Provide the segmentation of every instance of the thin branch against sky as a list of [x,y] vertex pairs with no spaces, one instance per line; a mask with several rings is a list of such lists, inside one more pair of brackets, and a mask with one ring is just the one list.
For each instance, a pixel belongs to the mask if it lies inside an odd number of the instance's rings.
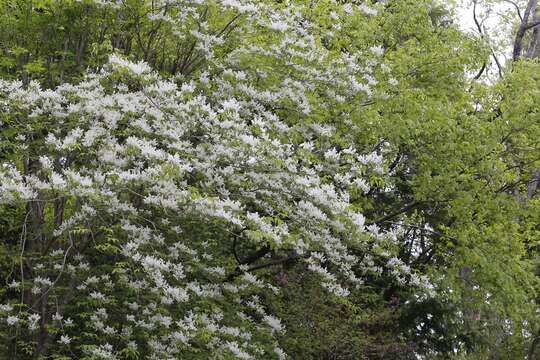
[[[476,6],[476,15],[479,24],[475,23],[473,12],[474,5],[474,1],[470,0],[462,0],[456,7],[456,15],[460,28],[465,31],[474,34],[480,35],[478,27],[480,24],[485,38],[488,42],[493,52],[493,56],[496,56],[499,62],[503,65],[511,56],[511,47],[513,38],[512,33],[512,24],[519,20],[519,14],[516,8],[516,3],[508,1],[492,1],[478,0]],[[497,73],[496,62],[492,57],[489,71],[493,74]]]

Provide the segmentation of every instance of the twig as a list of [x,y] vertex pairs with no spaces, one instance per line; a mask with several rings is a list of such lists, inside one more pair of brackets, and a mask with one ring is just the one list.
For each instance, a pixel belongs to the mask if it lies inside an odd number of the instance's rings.
[[519,6],[514,1],[508,0],[502,0],[505,2],[512,4],[515,8],[518,16],[521,21],[523,20],[523,17],[520,10]]
[[68,233],[68,237],[70,241],[70,243],[69,247],[65,251],[60,271],[59,273],[53,282],[33,305],[31,308],[34,308],[50,291],[56,284],[60,279],[63,274],[67,260],[67,257],[70,251],[74,244],[73,243],[72,237],[70,233]]

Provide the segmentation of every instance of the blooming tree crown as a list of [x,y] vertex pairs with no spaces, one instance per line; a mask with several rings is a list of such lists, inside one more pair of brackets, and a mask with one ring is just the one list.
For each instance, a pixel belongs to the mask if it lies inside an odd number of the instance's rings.
[[[41,315],[37,305],[46,302],[57,306],[49,321],[57,327],[59,347],[78,346],[92,357],[116,359],[122,352],[137,351],[155,359],[202,352],[211,356],[225,351],[240,359],[286,357],[275,340],[285,329],[280,320],[267,311],[262,294],[280,291],[264,270],[293,260],[319,275],[321,286],[337,296],[346,296],[368,276],[389,274],[402,284],[428,286],[427,280],[418,276],[396,256],[395,236],[368,224],[351,199],[370,190],[369,174],[385,175],[385,161],[379,152],[364,153],[356,147],[354,123],[344,132],[342,124],[349,121],[343,106],[382,96],[376,79],[382,47],[350,53],[331,52],[320,41],[336,29],[323,29],[309,20],[305,6],[289,4],[281,9],[254,2],[228,0],[215,2],[197,1],[163,2],[174,10],[150,13],[152,21],[163,21],[177,30],[179,39],[195,39],[201,65],[189,75],[164,79],[143,62],[135,63],[114,54],[100,72],[90,73],[77,85],[65,84],[53,90],[42,90],[38,83],[0,81],[1,123],[18,130],[10,139],[19,151],[3,159],[0,168],[0,204],[26,209],[28,222],[21,236],[21,271],[12,278],[13,301],[0,308],[6,324],[36,331]],[[205,7],[217,7],[241,20],[234,33],[248,34],[242,44],[213,31],[214,24],[201,18]],[[375,16],[373,8],[334,5],[336,18],[354,12],[361,16]],[[24,267],[24,258],[38,258],[31,270]],[[73,318],[87,325],[85,330],[73,328]],[[85,302],[69,303],[75,294]],[[104,1],[103,6],[120,6]],[[83,335],[90,330],[96,337]]]

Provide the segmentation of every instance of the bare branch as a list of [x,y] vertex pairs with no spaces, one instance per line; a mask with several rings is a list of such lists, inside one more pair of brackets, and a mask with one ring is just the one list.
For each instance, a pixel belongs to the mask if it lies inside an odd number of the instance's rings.
[[501,77],[501,79],[503,75],[502,70],[502,66],[498,58],[492,48],[490,48],[491,52],[491,54],[496,64],[498,69],[499,77]]
[[[488,45],[499,68],[499,74],[501,74],[501,71],[498,60],[494,54],[494,53],[491,47],[487,41],[483,30],[483,25],[482,27],[483,22],[483,20],[481,24],[478,20],[476,8],[477,8],[477,0],[473,0],[473,19],[479,33],[482,39],[488,43]],[[486,69],[487,67],[487,63],[485,59],[479,72],[475,75],[474,79],[476,80],[480,78],[483,73]]]
[[484,35],[482,27],[479,21],[478,21],[476,9],[477,5],[477,0],[473,0],[473,19],[478,31],[483,39],[484,37]]
[[540,25],[540,19],[538,19],[530,23],[525,25],[525,30],[528,30],[539,25]]
[[523,16],[522,15],[519,7],[518,4],[513,1],[509,0],[503,0],[503,1],[508,3],[512,5],[513,5],[516,10],[518,16],[521,21],[523,20]]
[[486,69],[487,67],[487,66],[486,62],[484,62],[481,68],[477,74],[473,77],[474,80],[478,80]]

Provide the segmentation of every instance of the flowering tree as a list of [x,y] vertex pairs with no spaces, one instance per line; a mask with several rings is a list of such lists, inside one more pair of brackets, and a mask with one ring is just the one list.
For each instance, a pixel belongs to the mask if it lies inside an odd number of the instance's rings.
[[[286,358],[285,352],[277,346],[276,337],[287,329],[265,306],[265,294],[280,291],[266,271],[273,266],[293,261],[302,263],[319,277],[321,286],[334,296],[345,297],[367,277],[389,276],[401,284],[429,291],[429,280],[418,275],[399,259],[396,232],[383,232],[375,225],[368,225],[353,200],[369,190],[372,182],[385,177],[384,144],[368,154],[355,146],[358,129],[348,119],[347,106],[385,97],[386,81],[395,84],[379,61],[383,48],[375,47],[348,52],[334,51],[324,44],[333,41],[333,32],[376,13],[366,6],[323,4],[331,8],[335,24],[328,29],[310,17],[310,8],[302,3],[274,7],[263,3],[243,1],[169,1],[149,12],[149,19],[171,27],[180,41],[194,41],[191,73],[164,80],[144,62],[134,63],[114,54],[98,73],[90,73],[77,85],[64,84],[53,90],[42,90],[37,82],[0,81],[0,105],[4,135],[14,150],[3,157],[0,169],[0,207],[19,214],[18,235],[14,248],[12,269],[0,309],[1,325],[10,340],[5,351],[16,356],[76,356],[90,359],[145,358]],[[236,27],[229,33],[229,24],[207,15],[218,10],[229,15]]]
[[538,169],[537,64],[524,58],[494,84],[481,81],[490,53],[482,39],[458,30],[445,3],[436,0],[334,1],[201,0],[153,1],[0,0],[0,327],[0,358],[19,359],[249,358],[354,359],[470,359],[534,357],[538,342],[536,257],[538,240],[538,193],[535,178]]

